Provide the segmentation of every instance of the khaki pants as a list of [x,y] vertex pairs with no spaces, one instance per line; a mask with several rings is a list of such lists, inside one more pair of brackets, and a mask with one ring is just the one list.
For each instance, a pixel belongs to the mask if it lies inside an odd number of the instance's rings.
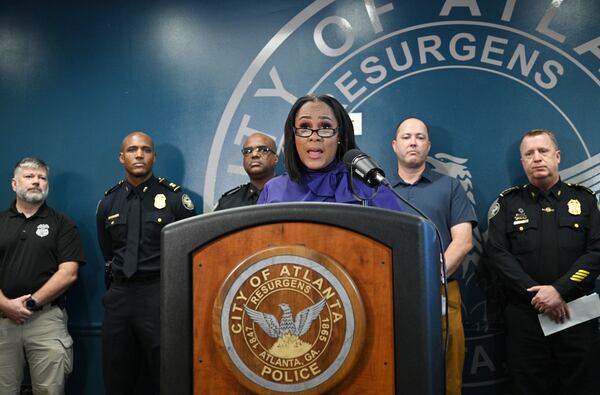
[[[448,348],[446,358],[446,395],[461,395],[463,369],[465,354],[465,345],[464,330],[462,322],[461,305],[461,297],[459,285],[457,281],[450,281],[448,284],[448,315],[450,330]],[[446,326],[445,317],[442,318],[443,339],[445,342],[446,330]]]
[[19,395],[25,364],[25,357],[29,363],[32,386],[35,395],[64,395],[66,377],[72,370],[73,357],[72,352],[72,346],[73,342],[67,330],[67,316],[66,311],[54,306],[47,305],[41,310],[33,313],[32,317],[23,325],[19,325],[7,318],[0,318],[0,395]]

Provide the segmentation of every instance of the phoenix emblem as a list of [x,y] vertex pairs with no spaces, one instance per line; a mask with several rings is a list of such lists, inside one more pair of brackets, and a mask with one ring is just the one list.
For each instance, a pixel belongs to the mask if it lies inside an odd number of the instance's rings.
[[319,315],[325,305],[325,298],[315,304],[299,312],[293,320],[292,311],[289,305],[285,303],[278,304],[283,313],[280,322],[274,315],[254,310],[245,305],[244,308],[249,317],[270,337],[278,339],[268,352],[274,355],[283,358],[292,358],[301,355],[310,350],[311,345],[301,340],[300,336],[306,334],[310,328],[312,323]]

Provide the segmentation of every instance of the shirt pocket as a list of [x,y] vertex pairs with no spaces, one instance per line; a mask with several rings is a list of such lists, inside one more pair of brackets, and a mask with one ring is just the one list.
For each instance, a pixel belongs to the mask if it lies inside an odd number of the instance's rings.
[[147,242],[159,242],[160,238],[160,232],[164,226],[175,221],[174,215],[172,213],[165,211],[158,212],[157,210],[153,212],[149,212],[144,215],[144,223],[143,225],[145,234],[145,238]]
[[105,224],[105,228],[108,232],[113,240],[126,240],[127,228],[127,219],[126,215],[119,214],[119,216],[117,217],[110,216],[106,218]]
[[559,218],[559,234],[560,246],[568,250],[584,252],[586,245],[586,237],[589,226],[589,220],[587,216],[583,215],[577,216],[565,216]]
[[538,248],[539,238],[539,231],[537,221],[530,219],[528,223],[512,224],[508,232],[511,245],[511,251],[515,254],[524,254],[533,251]]

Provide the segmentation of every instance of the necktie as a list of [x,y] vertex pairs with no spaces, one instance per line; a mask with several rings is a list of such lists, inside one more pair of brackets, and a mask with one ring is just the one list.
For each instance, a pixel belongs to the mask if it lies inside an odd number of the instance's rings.
[[126,250],[123,268],[123,272],[126,277],[129,278],[134,275],[137,270],[138,262],[138,255],[140,236],[140,223],[141,211],[140,213],[141,205],[140,198],[136,190],[134,191],[130,205],[128,216],[127,239]]
[[558,231],[559,227],[557,221],[554,200],[549,196],[540,196],[540,204],[542,208],[540,225],[541,231],[540,268],[540,275],[539,279],[541,284],[552,284],[559,277],[558,274],[559,253],[558,248]]

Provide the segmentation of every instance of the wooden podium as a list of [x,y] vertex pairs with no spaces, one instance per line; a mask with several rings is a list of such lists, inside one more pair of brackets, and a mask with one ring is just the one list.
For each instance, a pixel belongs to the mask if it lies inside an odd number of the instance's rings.
[[165,227],[162,237],[161,318],[161,394],[441,394],[443,390],[443,366],[439,272],[439,252],[432,225],[414,216],[381,209],[341,204],[291,203],[238,208],[194,217]]

